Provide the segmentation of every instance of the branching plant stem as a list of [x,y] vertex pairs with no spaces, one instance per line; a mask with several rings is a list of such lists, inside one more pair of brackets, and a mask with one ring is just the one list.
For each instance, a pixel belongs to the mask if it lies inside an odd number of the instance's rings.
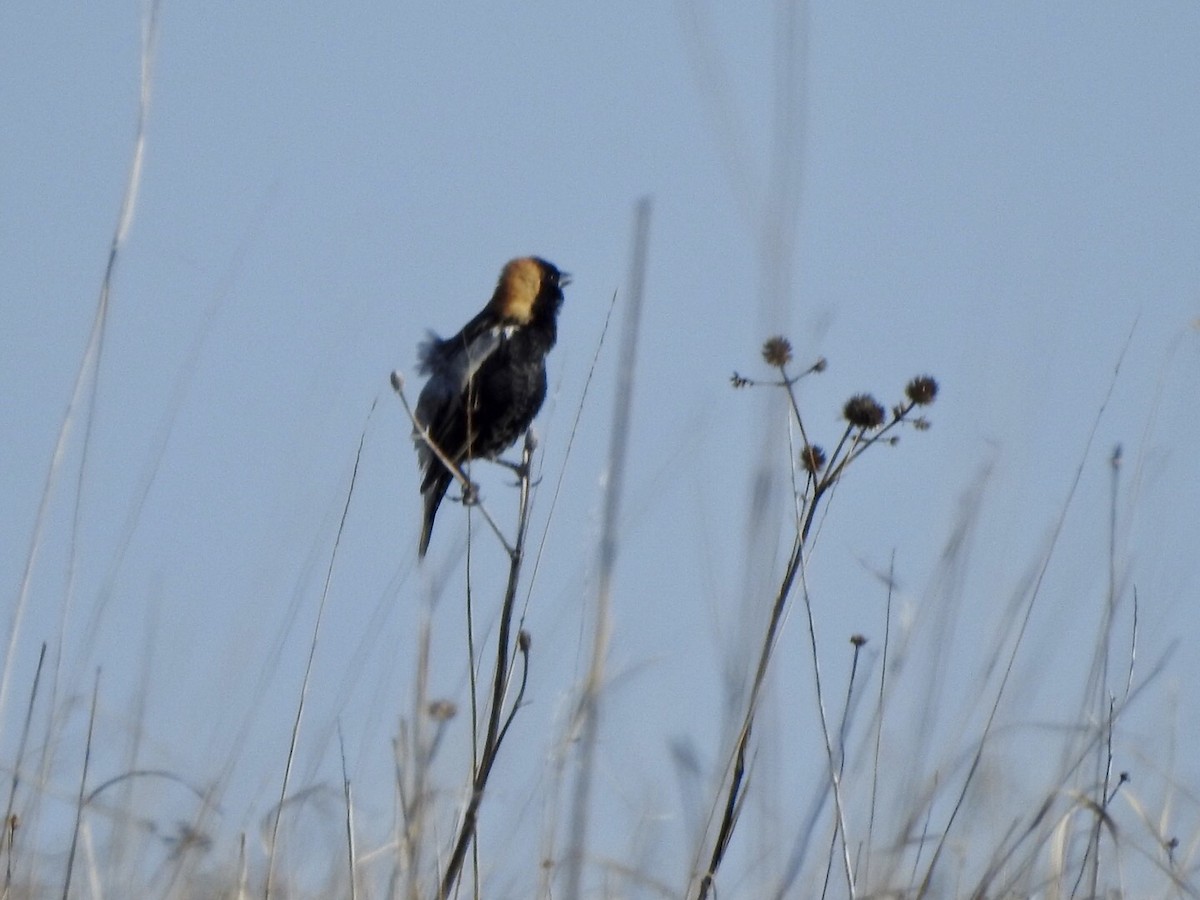
[[517,647],[523,658],[523,675],[512,708],[507,717],[504,713],[505,702],[512,675],[510,663],[514,646],[513,625],[515,605],[528,528],[531,483],[530,472],[535,444],[531,433],[527,433],[520,462],[516,469],[518,475],[519,497],[517,534],[513,545],[504,542],[510,561],[508,578],[500,616],[491,703],[483,744],[473,776],[471,794],[467,803],[451,855],[442,878],[438,896],[444,900],[453,894],[477,830],[479,810],[488,780],[511,721],[523,698],[528,670],[528,643],[518,637]]
[[[725,856],[740,812],[748,779],[746,765],[752,731],[768,670],[798,575],[802,583],[812,528],[823,499],[841,478],[848,466],[874,444],[893,441],[891,432],[906,421],[918,403],[911,399],[894,408],[890,419],[871,428],[849,422],[823,469],[814,464],[803,481],[793,478],[793,484],[803,483],[805,496],[797,497],[798,525],[789,557],[773,602],[741,726],[731,758],[731,770],[721,818],[707,866],[694,895],[697,900],[706,900],[714,888],[715,876]],[[818,704],[827,755],[828,772],[834,797],[849,895],[855,897],[855,880],[847,842],[838,768],[824,707],[814,619],[807,587],[803,591]],[[826,368],[822,359],[797,376],[787,374],[791,349],[782,339],[772,339],[763,351],[769,362],[780,370],[780,380],[762,383],[734,375],[735,388],[765,384],[784,388],[807,454],[812,448],[794,388],[802,377]]]

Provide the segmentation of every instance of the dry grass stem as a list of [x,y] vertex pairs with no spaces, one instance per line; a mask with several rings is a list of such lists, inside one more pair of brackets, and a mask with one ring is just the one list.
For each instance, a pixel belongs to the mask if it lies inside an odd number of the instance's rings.
[[631,426],[638,339],[643,305],[651,209],[650,198],[642,198],[636,209],[628,308],[624,324],[618,368],[618,381],[614,402],[599,552],[598,583],[592,623],[593,642],[587,674],[582,687],[571,730],[580,735],[566,860],[565,891],[567,897],[581,896],[596,748],[600,728],[601,700],[611,629],[611,593],[617,555],[619,514],[622,497]]
[[[513,629],[515,604],[529,523],[532,460],[535,443],[531,432],[527,432],[520,463],[517,467],[519,493],[517,535],[509,553],[508,577],[500,614],[491,702],[482,746],[471,782],[471,790],[442,879],[438,897],[449,898],[455,891],[467,853],[475,840],[479,810],[487,784],[511,719],[520,703],[523,694],[518,693],[512,712],[504,717],[504,708],[511,677],[510,661],[514,647]],[[527,660],[525,649],[518,647],[523,659]],[[524,677],[520,691],[524,690]]]
[[[324,614],[329,594],[334,567],[353,496],[366,435],[366,426],[361,433],[339,523],[332,548],[314,623],[304,673],[302,680],[280,789],[279,800],[274,811],[268,844],[264,900],[270,900],[274,883],[275,862],[280,826],[296,752],[310,680]],[[368,422],[375,408],[374,402],[368,415]]]

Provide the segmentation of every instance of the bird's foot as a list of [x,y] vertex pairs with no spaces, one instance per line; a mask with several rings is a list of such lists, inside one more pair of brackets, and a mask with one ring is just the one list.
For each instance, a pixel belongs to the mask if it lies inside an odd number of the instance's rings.
[[459,501],[465,506],[473,506],[478,504],[480,499],[479,486],[475,483],[468,480],[463,488],[462,495]]
[[527,463],[523,462],[514,462],[500,458],[497,458],[492,461],[512,471],[519,478],[523,478],[529,476],[529,467]]
[[533,487],[540,483],[541,478],[531,479],[531,466],[527,461],[517,462],[496,458],[494,462],[510,470],[516,475],[517,481],[512,484],[513,487],[519,487],[523,482],[528,481]]

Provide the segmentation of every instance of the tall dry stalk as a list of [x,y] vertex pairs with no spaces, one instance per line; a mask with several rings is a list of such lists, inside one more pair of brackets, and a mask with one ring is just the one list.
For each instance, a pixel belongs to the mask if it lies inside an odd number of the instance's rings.
[[732,380],[735,388],[764,385],[786,391],[793,421],[803,445],[792,461],[796,518],[791,550],[774,596],[740,728],[727,764],[720,818],[705,868],[688,894],[704,900],[715,890],[715,878],[728,850],[744,803],[750,773],[748,764],[754,724],[772,660],[796,585],[801,584],[818,709],[827,757],[827,772],[834,797],[845,876],[850,897],[855,897],[855,880],[845,827],[839,772],[831,733],[825,709],[814,614],[804,575],[814,521],[849,466],[874,445],[896,442],[894,431],[906,424],[921,430],[929,426],[924,418],[911,416],[916,409],[932,403],[937,393],[937,382],[926,376],[915,378],[906,386],[906,399],[892,408],[890,420],[884,408],[869,395],[855,395],[842,407],[846,424],[832,452],[827,456],[823,448],[811,441],[794,387],[801,379],[824,370],[827,362],[821,359],[796,376],[789,373],[793,350],[786,339],[774,336],[763,345],[763,359],[780,374],[778,381],[758,382],[735,373]]

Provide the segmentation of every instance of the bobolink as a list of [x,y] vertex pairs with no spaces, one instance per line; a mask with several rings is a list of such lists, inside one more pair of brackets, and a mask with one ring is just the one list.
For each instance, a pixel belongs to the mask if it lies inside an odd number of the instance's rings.
[[[444,340],[431,333],[429,339],[420,345],[418,371],[430,377],[420,395],[414,417],[432,442],[456,467],[473,458],[493,459],[512,445],[528,428],[542,406],[547,390],[545,358],[557,340],[557,316],[564,299],[562,291],[571,278],[543,259],[525,256],[506,263],[490,302],[453,337]],[[418,553],[422,558],[427,551],[436,512],[454,476],[429,445],[424,434],[415,430],[413,435],[423,476],[424,518]]]

